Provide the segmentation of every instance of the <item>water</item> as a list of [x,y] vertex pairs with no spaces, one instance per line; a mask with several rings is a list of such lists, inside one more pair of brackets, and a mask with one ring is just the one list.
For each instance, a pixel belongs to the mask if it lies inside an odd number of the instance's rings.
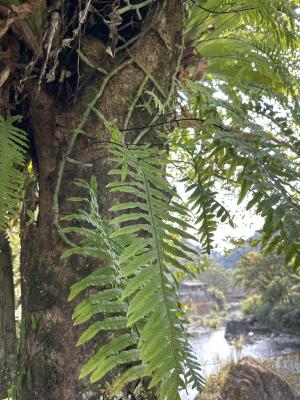
[[[290,382],[294,384],[300,388],[300,348],[286,343],[281,343],[274,338],[264,337],[251,344],[245,343],[241,352],[238,354],[234,347],[224,338],[225,330],[221,329],[207,333],[203,333],[196,336],[190,341],[202,367],[203,376],[207,378],[212,374],[217,372],[220,368],[229,362],[245,356],[251,356],[262,359],[269,365],[280,373],[289,378]],[[188,393],[182,393],[182,400],[193,400],[197,392],[189,390]]]

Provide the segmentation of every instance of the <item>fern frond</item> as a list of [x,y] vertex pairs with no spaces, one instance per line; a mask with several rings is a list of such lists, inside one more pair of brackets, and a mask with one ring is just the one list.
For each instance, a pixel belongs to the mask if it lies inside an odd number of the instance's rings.
[[[180,263],[173,262],[177,256],[181,258],[190,259],[192,251],[188,246],[181,244],[177,237],[193,240],[195,238],[188,232],[187,211],[176,200],[172,199],[173,190],[163,176],[162,162],[165,158],[164,154],[156,150],[140,146],[138,150],[123,148],[119,146],[113,149],[115,156],[114,161],[119,164],[119,170],[126,163],[128,172],[125,178],[108,185],[112,191],[121,193],[128,192],[132,193],[139,201],[133,204],[125,203],[122,208],[127,209],[126,220],[127,225],[117,228],[111,237],[125,237],[129,235],[133,237],[132,243],[125,247],[119,258],[120,262],[121,274],[126,275],[127,281],[122,295],[122,299],[127,299],[129,304],[127,314],[129,327],[136,323],[140,326],[140,338],[138,344],[146,373],[152,375],[149,387],[159,385],[158,394],[160,399],[170,400],[179,399],[179,390],[185,387],[193,378],[198,380],[192,384],[202,387],[200,375],[200,368],[192,354],[191,350],[186,344],[186,334],[184,328],[184,321],[179,318],[180,313],[174,279],[171,271],[181,267]],[[113,225],[118,224],[124,220],[117,216],[112,221]],[[119,205],[111,208],[111,212],[120,209]],[[180,213],[180,219],[173,215],[174,211]],[[116,172],[116,178],[120,177],[120,173]],[[174,217],[176,222],[174,227]]]
[[245,83],[254,87],[258,85],[271,88],[279,93],[285,90],[296,98],[298,93],[297,80],[295,73],[299,68],[299,64],[292,67],[291,62],[291,51],[299,47],[299,30],[296,25],[294,10],[297,6],[291,2],[276,0],[260,0],[242,1],[235,3],[225,0],[216,1],[210,0],[205,2],[195,1],[191,11],[191,16],[186,29],[186,42],[192,42],[199,55],[207,60],[208,64],[206,74],[215,79],[222,79],[226,81],[231,81],[233,85]]
[[228,211],[222,204],[217,201],[216,196],[217,192],[213,191],[213,182],[210,175],[204,172],[203,167],[204,166],[203,159],[199,161],[196,156],[194,163],[194,170],[182,181],[187,183],[187,192],[191,192],[189,197],[189,201],[192,205],[192,210],[195,210],[197,217],[196,222],[199,226],[199,233],[204,252],[210,254],[210,253],[214,246],[214,235],[217,225],[218,219],[222,222],[227,222],[233,227],[233,222]]
[[299,100],[299,60],[293,54],[299,46],[299,29],[295,14],[297,3],[278,0],[253,0],[234,3],[228,0],[194,1],[186,33],[187,43],[191,41],[198,54],[207,60],[206,73],[200,82],[190,82],[184,89],[188,104],[183,105],[192,119],[197,120],[189,130],[182,126],[175,138],[175,149],[180,148],[191,165],[185,180],[201,225],[202,242],[208,251],[212,247],[211,239],[216,226],[218,212],[222,219],[228,218],[226,211],[213,204],[215,181],[221,187],[240,188],[238,204],[247,199],[247,209],[255,207],[257,213],[265,219],[262,235],[262,246],[267,252],[275,249],[279,254],[284,253],[287,261],[293,261],[295,269],[300,266],[299,206]]
[[[191,17],[185,32],[188,37],[201,38],[202,41],[204,37],[214,38],[233,30],[233,26],[237,30],[241,30],[251,26],[253,30],[267,33],[274,36],[277,42],[283,46],[291,46],[296,39],[294,15],[294,10],[296,7],[296,2],[292,1],[276,0],[244,0],[234,3],[229,0],[207,0],[204,2],[197,0],[193,2]],[[215,25],[215,29],[208,29]]]
[[26,135],[24,131],[14,126],[14,123],[18,121],[20,117],[13,117],[5,120],[1,115],[0,118],[0,229],[2,230],[9,226],[11,219],[17,210],[21,201],[23,188],[22,169],[25,163],[25,156],[28,145]]
[[76,223],[76,226],[61,228],[64,234],[72,233],[78,235],[80,239],[78,244],[65,251],[63,258],[76,254],[80,254],[88,259],[93,258],[104,265],[72,286],[69,297],[69,302],[80,294],[88,290],[89,295],[79,302],[74,311],[73,317],[75,326],[93,320],[92,324],[81,334],[77,344],[79,346],[93,339],[101,332],[110,332],[112,339],[101,347],[88,361],[82,369],[80,379],[90,375],[91,382],[95,382],[101,379],[113,369],[118,369],[122,366],[136,363],[141,367],[139,352],[137,348],[137,332],[129,329],[126,314],[129,305],[121,299],[123,284],[119,276],[119,269],[118,260],[120,249],[119,243],[109,238],[110,232],[108,224],[100,217],[97,200],[97,185],[95,177],[92,177],[90,183],[80,180],[75,183],[89,192],[89,198],[71,198],[72,201],[88,203],[89,210],[78,209],[76,213],[63,217],[64,221]]
[[78,345],[85,343],[102,331],[114,332],[113,338],[96,353],[92,357],[82,369],[81,378],[89,375],[92,382],[101,379],[114,368],[118,369],[124,364],[130,366],[113,385],[113,390],[121,390],[124,384],[147,375],[151,377],[149,388],[155,387],[160,400],[170,400],[179,399],[179,391],[190,384],[200,390],[203,386],[203,379],[200,373],[200,367],[187,341],[187,335],[184,328],[186,321],[182,318],[176,291],[176,284],[173,273],[177,269],[185,269],[180,260],[189,259],[195,251],[186,243],[181,242],[180,237],[190,240],[194,240],[188,220],[188,213],[184,206],[172,198],[176,195],[164,177],[162,166],[164,154],[144,146],[130,150],[119,145],[111,147],[114,163],[118,166],[109,173],[117,178],[108,185],[111,191],[119,193],[131,193],[137,201],[121,202],[111,207],[110,212],[123,212],[112,219],[109,227],[100,216],[97,207],[95,178],[89,185],[81,181],[76,182],[90,191],[90,211],[79,210],[74,214],[64,217],[67,222],[76,222],[76,226],[63,228],[63,233],[74,233],[81,236],[79,244],[68,250],[62,257],[78,253],[101,260],[105,265],[72,286],[69,301],[90,287],[96,290],[76,306],[73,317],[75,324],[82,324],[100,315],[84,332],[79,339]]
[[[206,146],[203,152],[197,140],[196,144],[198,153],[196,157],[200,159],[200,163],[196,164],[195,172],[191,171],[185,180],[190,183],[189,189],[193,191],[191,199],[198,205],[196,209],[202,232],[208,228],[204,216],[205,207],[208,215],[212,219],[214,215],[207,205],[212,204],[213,209],[218,207],[209,198],[212,184],[205,187],[207,194],[203,189],[202,181],[191,179],[198,175],[209,183],[214,177],[213,169],[215,168],[224,181],[232,187],[240,187],[238,204],[248,197],[247,210],[256,207],[256,213],[260,215],[266,220],[262,232],[262,247],[268,252],[276,248],[279,254],[285,254],[286,262],[293,261],[295,269],[299,267],[300,258],[299,254],[300,232],[299,228],[300,208],[298,204],[299,192],[297,188],[300,175],[298,163],[295,159],[284,152],[280,152],[268,134],[250,122],[248,124],[255,133],[248,134],[234,127],[227,130],[219,130],[216,134],[211,133],[211,139],[202,141],[202,146]],[[227,218],[226,213],[220,218]],[[212,231],[215,226],[211,224]],[[221,208],[218,213],[222,214]],[[202,133],[199,138],[203,138]]]
[[213,146],[216,146],[214,151],[218,148],[226,151],[228,163],[234,162],[234,170],[241,170],[237,175],[237,182],[240,186],[240,192],[239,201],[242,201],[248,193],[252,198],[248,201],[248,209],[256,205],[258,215],[259,214],[266,219],[262,232],[262,245],[268,252],[276,246],[278,254],[285,253],[287,263],[293,259],[295,268],[299,268],[300,256],[300,231],[299,227],[300,217],[300,208],[298,202],[297,182],[300,176],[298,165],[292,160],[287,158],[285,154],[278,151],[271,141],[264,142],[262,148],[261,141],[264,141],[264,136],[261,137],[257,136],[256,141],[246,141],[239,135],[234,135],[225,132],[219,133],[218,138]]

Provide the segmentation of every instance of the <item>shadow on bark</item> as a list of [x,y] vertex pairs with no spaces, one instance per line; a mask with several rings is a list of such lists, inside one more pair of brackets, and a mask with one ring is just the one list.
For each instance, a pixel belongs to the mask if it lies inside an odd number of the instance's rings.
[[0,294],[0,397],[1,399],[5,397],[8,389],[12,383],[12,379],[15,367],[16,359],[16,339],[15,316],[15,309],[14,286],[13,281],[12,258],[11,251],[9,243],[5,233],[1,233],[0,238],[0,283],[1,287]]

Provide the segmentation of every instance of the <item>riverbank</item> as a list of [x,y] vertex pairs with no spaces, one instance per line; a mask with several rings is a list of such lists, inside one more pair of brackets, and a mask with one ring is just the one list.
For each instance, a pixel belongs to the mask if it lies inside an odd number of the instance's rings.
[[281,330],[273,329],[270,327],[265,326],[256,322],[251,321],[241,318],[243,319],[232,319],[228,321],[225,326],[225,336],[228,341],[234,340],[238,337],[243,337],[243,340],[249,344],[251,344],[262,339],[268,339],[283,345],[293,347],[300,347],[300,336],[299,332],[295,332],[288,330]]
[[[289,382],[299,389],[300,379],[300,343],[291,343],[285,336],[260,335],[249,337],[249,341],[245,340],[241,348],[237,349],[232,342],[225,340],[225,328],[215,330],[202,327],[199,331],[194,328],[190,331],[193,335],[191,342],[197,357],[202,367],[202,374],[207,379],[212,375],[216,373],[227,364],[233,361],[236,361],[245,356],[251,356],[257,359],[261,360],[289,380]],[[191,390],[186,393],[182,393],[182,400],[193,400],[197,393]]]

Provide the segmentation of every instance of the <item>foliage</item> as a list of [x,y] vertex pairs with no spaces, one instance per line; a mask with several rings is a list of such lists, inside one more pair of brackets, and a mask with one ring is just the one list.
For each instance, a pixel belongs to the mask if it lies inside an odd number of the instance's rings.
[[270,321],[271,326],[278,327],[282,329],[287,329],[293,332],[299,333],[300,317],[300,303],[299,298],[297,304],[280,304],[273,308],[271,312],[268,316],[268,320]]
[[299,274],[294,274],[292,265],[286,267],[283,263],[283,258],[271,254],[267,257],[263,257],[260,253],[251,253],[245,255],[236,274],[247,290],[255,293],[246,299],[242,305],[242,312],[246,315],[251,317],[264,324],[268,324],[276,328],[282,328],[299,329],[299,318],[300,294],[295,283],[299,280]]
[[25,132],[13,125],[19,120],[19,117],[15,117],[6,119],[0,116],[0,229],[2,230],[9,226],[11,221],[19,206],[23,196],[22,185],[23,180],[21,168],[24,167],[26,150],[27,150],[27,140]]
[[228,376],[228,375],[234,366],[235,365],[233,361],[232,361],[225,365],[220,364],[218,367],[218,372],[212,375],[211,375],[207,381],[207,384],[202,394],[201,394],[194,399],[197,400],[214,400],[220,396],[221,394],[221,390]]
[[257,314],[260,309],[262,305],[262,299],[261,295],[255,294],[251,296],[250,295],[247,299],[246,298],[242,304],[241,308],[242,312],[246,315],[254,315],[255,313]]
[[202,319],[201,324],[203,326],[208,327],[212,329],[217,329],[221,327],[222,325],[222,324],[219,318],[213,318],[209,316]]
[[[177,258],[189,260],[194,250],[178,240],[178,236],[193,240],[193,236],[185,230],[192,228],[186,221],[188,217],[186,209],[176,200],[176,194],[164,178],[163,166],[164,162],[164,154],[155,149],[140,146],[136,149],[129,149],[117,144],[111,147],[112,159],[117,166],[109,173],[119,178],[108,185],[111,191],[122,194],[127,192],[135,196],[132,202],[120,201],[109,209],[114,214],[124,210],[129,212],[117,215],[110,221],[109,228],[101,218],[97,209],[95,178],[88,187],[82,180],[76,183],[89,189],[91,198],[90,203],[91,209],[89,213],[81,210],[76,214],[65,217],[66,221],[86,222],[92,225],[92,229],[73,227],[62,228],[63,234],[76,233],[83,237],[78,247],[74,246],[64,253],[64,257],[74,254],[93,256],[105,262],[106,266],[96,271],[73,286],[71,290],[70,299],[74,298],[83,290],[91,286],[99,286],[106,289],[93,294],[78,305],[74,313],[74,323],[83,323],[100,312],[105,314],[104,320],[95,322],[84,332],[79,340],[78,345],[85,343],[102,330],[119,330],[128,329],[132,336],[122,333],[121,338],[115,337],[88,361],[82,372],[81,377],[91,374],[91,382],[99,380],[112,369],[118,365],[135,363],[133,367],[125,372],[114,384],[113,391],[119,391],[124,384],[147,375],[151,376],[149,387],[158,386],[158,395],[160,399],[178,399],[178,391],[189,383],[201,391],[203,380],[199,373],[200,369],[188,343],[184,327],[185,323],[179,307],[173,271],[186,269]],[[71,200],[85,200],[76,198]]]
[[235,3],[224,1],[209,0],[205,2],[195,1],[185,34],[200,58],[200,62],[206,63],[201,79],[187,79],[182,89],[185,95],[181,103],[183,122],[173,138],[174,162],[182,173],[182,178],[191,194],[190,199],[196,207],[204,251],[211,251],[214,231],[218,220],[232,222],[230,216],[218,200],[218,187],[240,188],[239,203],[246,199],[248,209],[255,207],[257,213],[265,218],[261,241],[267,253],[275,247],[278,254],[285,253],[285,262],[293,261],[295,270],[300,263],[299,252],[299,219],[298,192],[299,166],[297,162],[299,151],[298,87],[297,60],[293,53],[299,45],[299,26],[295,12],[296,3],[271,0],[267,2],[256,1]]
[[231,343],[234,349],[236,356],[236,360],[239,361],[241,357],[242,352],[245,342],[245,336],[242,334],[238,336],[240,337],[234,337]]
[[[119,177],[119,181],[108,185],[112,191],[120,193],[132,193],[137,200],[130,204],[122,202],[112,207],[110,211],[128,210],[128,213],[116,217],[112,220],[112,224],[132,223],[117,228],[111,237],[119,237],[126,242],[128,235],[133,234],[132,241],[124,250],[120,257],[121,269],[121,275],[126,276],[128,280],[123,293],[123,297],[129,300],[128,314],[128,324],[141,323],[139,346],[142,359],[146,366],[147,373],[153,373],[150,388],[160,382],[159,398],[166,399],[178,398],[178,388],[185,388],[186,381],[201,389],[201,378],[199,374],[199,367],[193,359],[184,331],[184,320],[179,319],[180,313],[176,291],[176,286],[171,271],[175,269],[184,270],[183,266],[176,258],[190,259],[190,254],[195,251],[178,240],[178,236],[188,239],[193,240],[193,236],[187,231],[192,229],[187,221],[188,217],[185,209],[172,194],[173,190],[164,178],[163,166],[165,157],[164,153],[158,150],[140,146],[136,149],[125,149],[119,145],[111,150],[115,156],[113,160],[117,163],[118,169],[110,172]],[[137,265],[140,256],[147,257],[149,261]],[[137,219],[142,222],[136,224]]]
[[266,301],[272,305],[282,301],[283,300],[284,300],[287,293],[286,282],[281,278],[277,276],[274,277],[274,278],[269,284],[266,289],[264,293],[264,297]]
[[273,281],[275,279],[279,279],[283,283],[285,279],[289,279],[291,285],[294,280],[293,265],[284,266],[284,260],[282,256],[277,256],[273,253],[272,253],[266,257],[260,251],[255,253],[248,253],[243,256],[239,263],[239,267],[235,273],[236,278],[240,281],[247,290],[254,290],[259,292],[263,292],[267,291],[269,286]]

